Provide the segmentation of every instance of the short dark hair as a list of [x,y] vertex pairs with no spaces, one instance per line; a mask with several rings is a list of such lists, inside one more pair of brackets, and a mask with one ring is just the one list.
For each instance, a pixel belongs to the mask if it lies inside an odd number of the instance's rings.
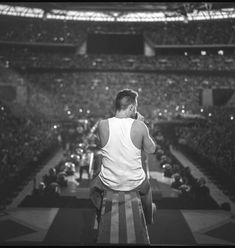
[[115,104],[115,110],[118,111],[127,109],[127,107],[131,104],[135,104],[136,100],[138,96],[138,93],[136,91],[129,89],[124,89],[120,91],[119,92],[116,97]]

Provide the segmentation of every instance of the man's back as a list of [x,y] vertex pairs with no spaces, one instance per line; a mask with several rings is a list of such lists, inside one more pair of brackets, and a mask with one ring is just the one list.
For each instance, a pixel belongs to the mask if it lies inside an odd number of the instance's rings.
[[143,182],[145,178],[145,173],[142,166],[141,157],[141,135],[138,133],[134,123],[134,119],[128,118],[118,118],[114,117],[103,121],[99,126],[99,134],[101,142],[101,149],[103,157],[101,171],[99,176],[105,185],[115,190],[120,190],[127,191],[133,189]]
[[[155,150],[155,145],[153,145],[153,140],[151,143],[151,139],[149,135],[148,129],[145,124],[141,121],[137,120],[134,120],[131,129],[130,136],[133,143],[138,149],[142,149],[146,152],[149,153],[153,153]],[[104,119],[106,120],[101,120],[98,127],[100,142],[101,147],[103,147],[107,144],[109,137],[109,126],[108,119]]]
[[139,192],[143,206],[146,222],[152,224],[153,222],[153,209],[157,209],[153,207],[151,187],[148,179],[142,165],[142,150],[148,153],[154,153],[156,146],[149,134],[149,131],[147,127],[144,123],[144,117],[137,111],[138,103],[137,98],[139,94],[135,91],[129,89],[125,89],[118,92],[115,101],[115,117],[100,121],[98,127],[98,134],[100,142],[102,161],[100,173],[95,177],[91,186],[90,196],[98,212],[100,211],[102,199],[102,193],[109,188],[119,191],[130,191],[134,190]]

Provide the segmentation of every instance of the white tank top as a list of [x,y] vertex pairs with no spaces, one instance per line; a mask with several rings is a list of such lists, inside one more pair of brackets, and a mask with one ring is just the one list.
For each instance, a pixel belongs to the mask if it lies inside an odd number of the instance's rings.
[[123,191],[128,191],[133,189],[139,186],[145,179],[146,175],[143,169],[141,159],[141,150],[136,147],[132,142],[130,135],[131,128],[134,121],[134,119],[130,118],[118,118],[114,117],[108,119],[109,127],[109,138],[107,144],[101,149],[103,157],[102,162],[101,170],[99,176],[101,180],[105,185],[114,190]]

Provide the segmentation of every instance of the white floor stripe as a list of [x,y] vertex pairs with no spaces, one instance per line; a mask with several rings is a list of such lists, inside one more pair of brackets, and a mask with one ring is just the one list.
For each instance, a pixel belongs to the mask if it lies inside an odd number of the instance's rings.
[[125,204],[126,216],[127,232],[127,243],[135,243],[136,241],[135,231],[134,227],[133,214],[131,202],[131,195],[129,194],[125,194]]
[[111,221],[110,239],[110,243],[118,243],[119,241],[119,206],[118,201],[119,197],[118,193],[114,193],[113,196],[112,204]]

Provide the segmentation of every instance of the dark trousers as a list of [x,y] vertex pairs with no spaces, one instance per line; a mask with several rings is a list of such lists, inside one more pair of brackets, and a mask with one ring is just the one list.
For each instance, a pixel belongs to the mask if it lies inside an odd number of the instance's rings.
[[[153,223],[153,219],[152,198],[152,192],[150,184],[148,179],[146,175],[145,180],[136,188],[131,191],[135,191],[139,192],[142,204],[145,217],[146,221],[147,224],[151,224]],[[96,208],[98,217],[98,221],[101,209],[102,204],[103,192],[106,190],[110,190],[107,186],[103,184],[98,175],[92,181],[90,185],[90,198],[92,202]]]

